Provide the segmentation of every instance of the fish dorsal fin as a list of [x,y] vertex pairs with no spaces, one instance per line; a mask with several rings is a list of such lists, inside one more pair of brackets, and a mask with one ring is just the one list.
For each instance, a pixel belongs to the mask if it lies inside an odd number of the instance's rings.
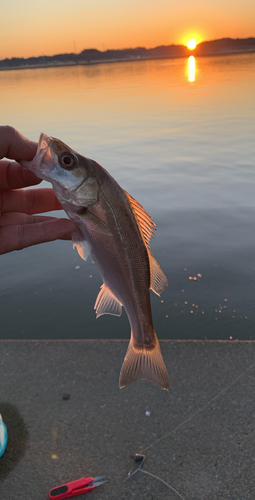
[[155,223],[152,220],[150,216],[144,209],[140,203],[138,202],[130,195],[125,191],[124,191],[127,197],[130,206],[134,215],[142,236],[144,240],[147,247],[148,249],[149,247],[149,243],[152,237],[154,236],[156,227]]
[[160,296],[161,294],[165,289],[168,284],[168,282],[167,278],[157,262],[151,253],[150,251],[149,254],[150,267],[151,277],[151,282],[150,289],[156,294]]
[[152,237],[154,236],[156,227],[150,216],[143,208],[141,204],[137,202],[134,198],[125,191],[130,206],[134,215],[142,236],[145,243],[148,249],[148,253],[150,265],[151,283],[150,289],[156,294],[160,296],[168,284],[167,278],[157,262],[151,253],[149,249],[149,243]]
[[114,295],[110,290],[105,284],[103,284],[97,297],[94,308],[96,312],[96,318],[104,314],[109,314],[117,316],[120,316],[122,313],[122,304],[118,301]]
[[91,248],[88,242],[82,232],[79,228],[76,228],[72,235],[73,248],[77,247],[76,248],[79,254],[82,259],[86,260],[89,254],[90,254]]

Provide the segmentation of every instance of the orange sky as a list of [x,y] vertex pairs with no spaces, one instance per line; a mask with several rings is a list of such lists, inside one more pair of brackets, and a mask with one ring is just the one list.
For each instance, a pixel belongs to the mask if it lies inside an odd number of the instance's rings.
[[204,0],[185,0],[181,2],[170,0],[94,0],[90,2],[83,0],[45,0],[41,2],[34,0],[9,0],[1,5],[0,59],[15,57],[26,57],[44,55],[52,55],[57,53],[80,52],[86,48],[96,48],[100,50],[142,46],[149,47],[174,43],[186,43],[189,38],[196,38],[198,42],[204,40],[210,40],[225,37],[240,38],[255,37],[255,0],[215,0],[209,3]]

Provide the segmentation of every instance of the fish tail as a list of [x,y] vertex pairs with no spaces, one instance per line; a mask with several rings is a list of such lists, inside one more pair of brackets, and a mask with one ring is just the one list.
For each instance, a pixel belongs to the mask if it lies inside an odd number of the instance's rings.
[[132,333],[131,338],[125,358],[121,370],[119,380],[119,387],[122,388],[138,380],[146,380],[156,385],[165,390],[169,390],[170,384],[169,377],[162,355],[159,343],[155,333],[156,342],[154,347],[148,346],[137,346],[134,342]]

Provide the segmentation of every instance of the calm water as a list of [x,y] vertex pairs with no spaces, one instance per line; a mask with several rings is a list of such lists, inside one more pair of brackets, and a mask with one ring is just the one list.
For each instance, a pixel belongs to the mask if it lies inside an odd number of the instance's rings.
[[[41,131],[59,138],[80,152],[104,165],[125,190],[141,202],[157,224],[157,233],[151,245],[152,251],[170,280],[162,299],[152,294],[153,318],[159,338],[230,339],[255,339],[255,120],[255,54],[223,57],[197,58],[195,62],[195,76],[191,63],[185,59],[131,62],[102,65],[0,72],[0,108],[1,122],[11,124],[31,139],[37,140]],[[129,338],[129,325],[125,313],[119,318],[104,315],[96,321],[93,308],[101,281],[93,262],[84,263],[69,242],[53,242],[0,257],[1,293],[0,304],[1,338]]]

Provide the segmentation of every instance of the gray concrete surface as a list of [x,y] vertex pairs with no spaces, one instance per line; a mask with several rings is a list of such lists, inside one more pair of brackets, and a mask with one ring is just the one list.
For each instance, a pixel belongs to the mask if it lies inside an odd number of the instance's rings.
[[[0,411],[8,427],[9,441],[5,454],[0,459],[0,500],[47,500],[50,488],[86,476],[107,475],[110,482],[77,499],[162,499],[177,500],[181,497],[186,500],[251,500],[255,498],[255,342],[165,341],[161,343],[163,353],[171,380],[171,391],[167,393],[144,382],[138,382],[123,390],[118,390],[118,376],[127,345],[127,341],[0,341]],[[142,468],[171,485],[180,496],[159,480],[140,472],[125,482],[128,472],[136,465],[132,457],[136,453],[145,453],[146,459]],[[146,411],[152,412],[146,417]]]

